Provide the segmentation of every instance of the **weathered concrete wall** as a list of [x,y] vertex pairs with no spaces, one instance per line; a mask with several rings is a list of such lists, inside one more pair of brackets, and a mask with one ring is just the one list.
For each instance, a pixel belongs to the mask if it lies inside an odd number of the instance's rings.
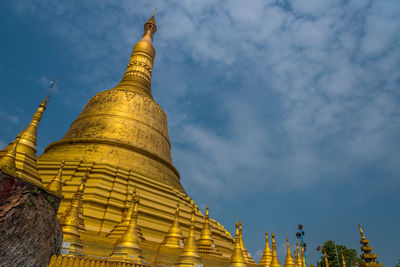
[[58,251],[62,240],[62,230],[56,215],[60,199],[57,197],[47,192],[8,175],[0,172],[0,266],[45,266],[49,263],[50,257]]

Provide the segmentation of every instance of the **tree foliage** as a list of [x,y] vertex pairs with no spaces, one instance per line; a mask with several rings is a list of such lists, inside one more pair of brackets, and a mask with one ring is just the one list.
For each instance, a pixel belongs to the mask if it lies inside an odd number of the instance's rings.
[[320,264],[320,266],[325,267],[324,255],[324,251],[326,251],[329,264],[329,267],[342,267],[342,263],[341,254],[343,253],[347,267],[356,266],[356,262],[357,260],[360,264],[360,260],[357,256],[357,253],[355,249],[350,249],[343,245],[340,245],[336,244],[336,249],[335,246],[335,242],[332,240],[330,240],[325,242],[323,246],[321,251],[322,253]]

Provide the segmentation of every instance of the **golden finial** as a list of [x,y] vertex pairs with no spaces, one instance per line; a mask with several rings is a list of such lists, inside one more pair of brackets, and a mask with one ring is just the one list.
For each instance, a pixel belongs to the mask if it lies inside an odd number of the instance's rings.
[[127,210],[122,219],[122,222],[125,222],[125,224],[130,221],[132,216],[135,203],[139,200],[137,194],[136,187],[135,184],[132,191],[130,204]]
[[[125,186],[125,198],[123,212],[122,218],[122,222],[131,220],[130,219],[130,217],[127,213],[129,210],[130,205],[133,199],[129,200],[129,197],[133,197],[133,196],[129,191],[129,181],[132,180],[132,172],[131,168],[128,172],[128,181]],[[118,169],[117,167],[114,176],[115,179],[117,177]],[[134,187],[135,189],[135,186]]]
[[61,224],[63,232],[63,240],[70,243],[69,254],[73,254],[75,253],[79,255],[83,254],[83,247],[82,243],[80,239],[80,232],[85,230],[84,224],[81,220],[83,217],[82,207],[83,193],[85,188],[85,184],[87,180],[88,170],[82,179],[77,191],[74,195],[69,206],[65,212],[65,215],[61,219]]
[[125,262],[129,262],[142,263],[144,259],[142,255],[142,251],[139,244],[139,238],[137,225],[138,213],[138,208],[139,200],[136,196],[132,196],[132,203],[134,207],[131,216],[128,226],[120,239],[116,243],[113,251],[111,255],[111,259]]
[[358,224],[360,233],[362,239],[365,239],[365,237],[362,229],[360,224]]
[[134,45],[132,53],[130,57],[129,63],[123,76],[120,82],[114,89],[117,90],[127,90],[135,92],[152,98],[151,91],[151,82],[152,70],[156,53],[152,43],[153,38],[154,34],[157,30],[154,14],[144,25],[144,32],[142,38]]
[[52,180],[46,187],[47,190],[53,192],[57,195],[62,196],[62,173],[65,163],[65,161],[62,161],[60,165],[60,167],[56,175]]
[[301,267],[302,263],[301,254],[300,256],[299,245],[297,241],[296,243],[296,257],[295,262],[297,267]]
[[152,16],[144,25],[144,36],[149,35],[152,39],[154,34],[157,30],[157,28],[155,20],[155,13],[157,9],[156,7],[155,9]]
[[235,240],[234,244],[234,248],[233,253],[231,259],[231,263],[230,267],[247,267],[243,253],[240,243],[240,236],[239,223],[237,218],[236,223]]
[[277,256],[276,246],[275,237],[274,233],[272,233],[272,258],[271,262],[270,267],[282,267]]
[[329,267],[329,264],[326,252],[325,248],[324,251],[324,257],[325,267]]
[[296,267],[293,257],[291,255],[290,247],[288,238],[286,238],[287,246],[287,253],[286,260],[284,266],[285,267]]
[[180,204],[178,201],[177,205],[173,222],[171,226],[168,231],[168,232],[163,241],[162,244],[163,245],[167,247],[176,248],[182,248],[183,246],[183,238],[179,223],[179,208]]
[[83,177],[82,176],[82,180],[78,188],[77,192],[83,193],[86,185],[87,179],[89,178],[89,174],[90,170],[88,169],[87,169]]
[[214,240],[212,239],[212,235],[211,228],[209,220],[209,207],[207,204],[206,209],[206,213],[204,219],[203,228],[199,239],[197,243],[199,251],[199,252],[204,253],[210,253],[214,251],[215,250],[214,245]]
[[341,252],[342,266],[342,267],[346,267],[346,263],[345,259],[343,255],[343,252]]
[[17,177],[16,170],[16,163],[15,165],[17,147],[19,143],[21,134],[19,134],[8,149],[6,150],[4,155],[0,158],[0,171],[14,177]]
[[19,152],[30,155],[31,157],[35,157],[36,155],[37,132],[38,125],[42,118],[45,110],[47,106],[48,95],[46,95],[44,99],[40,104],[37,110],[34,114],[31,121],[27,127],[26,129],[21,132],[21,137],[20,142],[23,146],[17,151]]
[[269,246],[268,238],[268,234],[269,233],[265,232],[265,246],[262,257],[259,262],[258,266],[262,266],[266,267],[270,265],[272,258],[272,252]]
[[201,259],[197,251],[197,248],[195,238],[195,232],[194,234],[195,228],[195,207],[196,206],[192,205],[192,209],[191,222],[190,229],[188,237],[184,246],[183,252],[179,258],[179,264],[197,264],[201,263]]

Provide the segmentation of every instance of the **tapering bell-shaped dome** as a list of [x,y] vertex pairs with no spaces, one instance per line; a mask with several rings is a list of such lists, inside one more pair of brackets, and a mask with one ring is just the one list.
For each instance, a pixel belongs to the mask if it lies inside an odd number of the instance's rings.
[[61,140],[53,143],[46,147],[44,154],[38,158],[43,161],[58,160],[106,163],[135,170],[135,172],[168,184],[183,192],[178,172],[171,162],[171,146],[169,138],[166,115],[162,109],[153,99],[151,93],[151,77],[155,54],[155,50],[152,43],[153,36],[157,29],[153,15],[145,24],[143,37],[134,46],[126,71],[118,85],[113,89],[100,92],[91,98],[79,116],[72,124],[67,132]]

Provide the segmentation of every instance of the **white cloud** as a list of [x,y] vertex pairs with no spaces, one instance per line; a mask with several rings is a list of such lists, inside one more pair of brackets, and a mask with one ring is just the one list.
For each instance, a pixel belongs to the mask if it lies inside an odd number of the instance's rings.
[[0,149],[2,149],[6,147],[7,143],[3,140],[0,139]]
[[0,110],[0,118],[2,118],[9,122],[13,123],[14,124],[18,123],[19,121],[19,117],[15,115],[7,113],[7,112]]

